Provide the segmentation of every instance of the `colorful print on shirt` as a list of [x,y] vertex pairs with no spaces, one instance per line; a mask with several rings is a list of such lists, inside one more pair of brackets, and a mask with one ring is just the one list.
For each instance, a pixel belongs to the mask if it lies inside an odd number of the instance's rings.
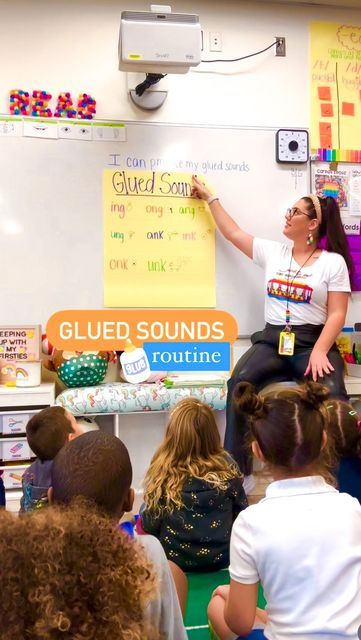
[[297,270],[293,269],[289,269],[285,270],[279,270],[276,275],[278,276],[267,281],[267,295],[269,297],[296,303],[305,303],[310,304],[312,299],[313,289],[305,283],[305,280],[310,277],[309,273],[297,274]]

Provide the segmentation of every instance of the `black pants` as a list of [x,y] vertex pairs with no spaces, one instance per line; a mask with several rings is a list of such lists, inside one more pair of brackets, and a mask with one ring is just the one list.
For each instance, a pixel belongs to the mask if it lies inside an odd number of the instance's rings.
[[[244,381],[252,383],[258,391],[269,384],[293,380],[301,383],[304,379],[304,373],[312,350],[324,326],[306,325],[294,327],[295,337],[295,351],[293,356],[283,356],[278,354],[278,346],[279,336],[282,326],[266,324],[265,330],[252,335],[252,346],[240,359],[237,363],[228,382],[227,408],[226,419],[225,447],[232,455],[245,475],[252,473],[252,460],[249,447],[249,425],[247,415],[241,412],[236,412],[233,401],[233,392],[237,382]],[[327,356],[335,371],[317,380],[329,388],[331,396],[347,401],[348,398],[344,382],[344,363],[335,343],[328,352]]]

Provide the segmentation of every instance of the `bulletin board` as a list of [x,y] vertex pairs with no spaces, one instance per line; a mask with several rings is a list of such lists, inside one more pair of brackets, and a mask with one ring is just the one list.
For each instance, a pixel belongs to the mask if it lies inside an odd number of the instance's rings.
[[[134,122],[127,122],[122,140],[97,140],[41,139],[20,136],[0,137],[0,208],[1,324],[40,323],[44,325],[51,314],[58,310],[69,309],[104,308],[104,277],[103,170],[117,171],[174,172],[189,176],[193,173],[203,176],[221,198],[223,205],[246,231],[262,237],[281,241],[285,210],[309,190],[309,174],[306,165],[280,165],[275,162],[275,128],[206,127]],[[263,325],[264,288],[262,271],[216,232],[214,305],[236,316],[240,335],[248,335]],[[193,279],[199,278],[199,268],[194,270]],[[211,256],[207,268],[213,269]]]
[[[312,164],[312,191],[320,197],[330,196],[336,199],[340,208],[342,222],[347,238],[355,269],[353,286],[354,290],[350,307],[350,313],[357,314],[356,302],[360,300],[361,284],[361,173],[361,165],[350,163],[338,163],[316,162]],[[358,313],[353,322],[359,322],[360,314],[360,309]]]
[[361,85],[360,81],[361,61],[361,25],[326,22],[312,22],[310,26],[311,45],[310,58],[311,142],[311,148],[317,155],[319,161],[336,161],[356,163],[361,163],[361,106],[360,95]]

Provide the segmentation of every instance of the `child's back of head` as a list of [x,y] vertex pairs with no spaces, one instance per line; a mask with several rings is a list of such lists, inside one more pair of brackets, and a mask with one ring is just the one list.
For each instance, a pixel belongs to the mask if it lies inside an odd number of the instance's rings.
[[166,510],[182,507],[181,491],[186,479],[197,478],[221,489],[225,487],[230,479],[241,475],[237,466],[228,454],[224,451],[213,412],[209,406],[194,398],[187,398],[178,403],[171,412],[164,440],[153,456],[145,481],[145,501],[148,507],[155,509],[162,502]]
[[335,399],[329,399],[326,406],[328,415],[328,431],[332,444],[335,457],[333,472],[337,480],[337,484],[340,492],[344,492],[356,498],[361,504],[361,422],[357,413],[351,405],[345,402]]
[[26,512],[48,505],[48,492],[51,480],[50,475],[53,460],[61,448],[70,440],[78,436],[82,431],[75,420],[74,416],[59,406],[54,406],[42,410],[31,418],[27,424],[26,429],[27,439],[30,447],[35,454],[37,458],[25,471],[22,477],[22,485],[23,493],[20,503],[20,512]]
[[326,465],[328,450],[325,446],[326,440],[325,434],[328,422],[326,407],[324,403],[329,394],[328,390],[320,384],[310,382],[299,386],[271,392],[261,396],[257,393],[252,385],[246,382],[241,382],[236,387],[234,397],[236,408],[243,412],[248,413],[251,419],[251,437],[257,444],[264,461],[274,468],[282,469],[285,475],[299,475],[308,470],[318,471],[322,475],[327,474]]
[[332,441],[335,453],[338,458],[347,457],[361,457],[361,421],[353,406],[343,401],[335,399],[329,399],[326,406],[328,415],[328,428]]
[[77,424],[75,418],[63,408],[58,406],[54,406],[42,410],[31,418],[27,424],[26,429],[27,440],[31,449],[34,453],[41,461],[52,460],[63,446],[73,437],[78,434]]
[[69,504],[76,496],[82,496],[92,501],[104,512],[111,516],[120,516],[127,508],[132,478],[132,469],[128,451],[122,441],[113,435],[100,431],[93,431],[84,434],[70,442],[60,450],[53,463],[51,472],[53,497],[55,503]]
[[265,591],[269,617],[265,632],[267,637],[288,638],[336,638],[356,637],[361,620],[359,603],[361,595],[361,508],[355,499],[338,491],[325,480],[325,451],[327,447],[328,415],[325,400],[328,396],[328,390],[314,382],[266,394],[262,398],[249,383],[241,383],[236,390],[236,405],[250,414],[254,453],[269,465],[275,481],[267,487],[265,498],[242,512],[235,522],[232,532],[229,572],[232,578],[230,600],[234,597],[232,585],[253,586],[260,580]]
[[194,398],[189,398],[178,403],[171,413],[164,440],[154,455],[145,480],[144,508],[140,518],[144,530],[157,536],[161,542],[169,559],[186,571],[205,571],[221,569],[229,565],[229,542],[233,522],[241,510],[247,506],[242,477],[238,467],[231,457],[222,447],[214,415],[210,407]]
[[153,569],[141,546],[119,532],[112,522],[89,504],[77,502],[69,509],[51,507],[29,515],[25,518],[16,518],[7,513],[0,513],[0,551],[2,567],[1,577],[2,597],[0,603],[0,624],[2,640],[23,640],[27,638],[61,638],[68,640],[75,638],[96,638],[100,640],[125,637],[136,640],[140,638],[158,638],[158,631],[147,628],[144,612],[156,586]]

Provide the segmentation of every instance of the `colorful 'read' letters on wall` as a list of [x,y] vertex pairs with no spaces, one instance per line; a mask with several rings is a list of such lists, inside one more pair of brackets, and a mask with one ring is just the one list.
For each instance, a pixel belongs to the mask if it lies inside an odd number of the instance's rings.
[[54,114],[49,107],[49,103],[52,97],[52,95],[46,91],[37,90],[33,90],[32,95],[27,91],[19,89],[10,90],[10,113],[13,115],[39,117],[57,117],[87,119],[93,119],[96,112],[96,101],[91,95],[84,93],[79,95],[76,110],[74,107],[72,98],[70,92],[63,92],[59,94]]

